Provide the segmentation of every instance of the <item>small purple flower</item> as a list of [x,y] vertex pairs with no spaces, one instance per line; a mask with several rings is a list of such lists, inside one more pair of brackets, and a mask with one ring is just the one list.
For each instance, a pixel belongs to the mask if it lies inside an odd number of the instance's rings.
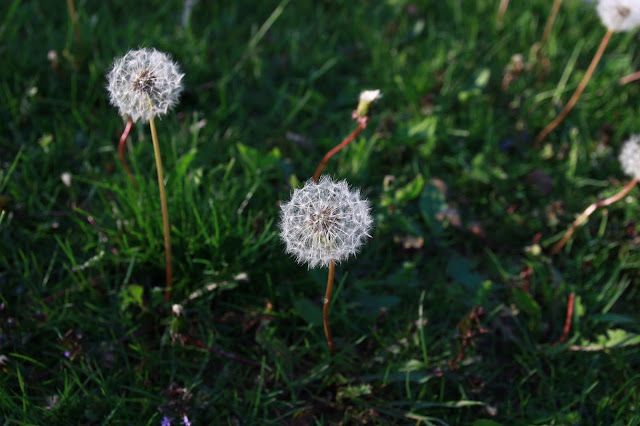
[[183,416],[182,422],[181,424],[185,426],[191,426],[191,423],[188,418],[186,414],[184,415]]
[[168,418],[165,416],[164,416],[161,421],[161,426],[171,426],[171,422],[172,418]]

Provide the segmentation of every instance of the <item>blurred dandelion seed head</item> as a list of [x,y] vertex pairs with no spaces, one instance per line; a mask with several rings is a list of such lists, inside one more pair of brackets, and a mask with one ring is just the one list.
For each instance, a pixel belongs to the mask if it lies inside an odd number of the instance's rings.
[[600,0],[597,7],[597,11],[603,24],[609,29],[616,31],[628,31],[633,29],[640,25],[640,0]]
[[621,164],[621,167],[624,173],[635,178],[640,179],[640,135],[632,135],[623,145],[619,156],[619,160]]
[[147,123],[151,118],[165,114],[177,104],[182,88],[182,79],[185,75],[180,72],[179,66],[167,55],[154,49],[142,49],[129,51],[121,58],[115,60],[113,67],[107,76],[111,104],[118,107],[120,114],[128,116],[135,122],[139,120]]
[[367,239],[373,222],[368,201],[360,198],[360,193],[358,189],[350,190],[346,181],[337,182],[323,175],[317,183],[312,180],[307,181],[303,188],[294,190],[291,200],[281,205],[280,235],[286,246],[285,251],[294,256],[298,263],[307,263],[310,268],[329,265],[330,261],[340,262],[356,254]]

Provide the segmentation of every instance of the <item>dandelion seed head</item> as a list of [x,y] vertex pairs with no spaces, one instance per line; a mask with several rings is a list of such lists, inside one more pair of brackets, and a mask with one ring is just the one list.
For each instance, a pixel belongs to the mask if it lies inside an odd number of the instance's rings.
[[337,182],[323,175],[317,183],[312,180],[307,181],[303,188],[294,190],[291,200],[281,205],[280,235],[286,246],[285,251],[294,256],[298,263],[307,263],[310,268],[329,266],[330,261],[340,262],[356,254],[368,238],[373,222],[368,201],[361,198],[359,190],[351,190],[345,180]]
[[597,7],[597,11],[603,24],[609,29],[612,29],[617,32],[622,31],[629,31],[640,25],[640,0],[600,0]]
[[122,57],[115,60],[113,67],[107,76],[111,104],[118,107],[120,114],[129,116],[134,122],[139,121],[148,122],[151,118],[165,114],[177,104],[182,88],[182,79],[185,75],[180,72],[179,66],[166,54],[154,49],[143,48],[138,50],[131,50]]
[[628,175],[635,178],[640,179],[640,135],[633,135],[624,143],[620,153],[619,158],[623,172]]

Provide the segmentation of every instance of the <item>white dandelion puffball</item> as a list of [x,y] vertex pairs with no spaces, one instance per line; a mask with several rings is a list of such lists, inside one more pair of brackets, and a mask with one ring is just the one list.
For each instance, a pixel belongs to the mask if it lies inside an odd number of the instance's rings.
[[600,0],[597,7],[597,11],[603,24],[609,29],[616,31],[628,31],[640,25],[640,0]]
[[623,145],[619,157],[622,169],[624,173],[635,178],[640,179],[640,135],[632,135]]
[[151,118],[167,113],[169,109],[176,105],[182,89],[182,80],[184,76],[176,63],[172,61],[168,55],[154,49],[142,49],[129,51],[121,58],[117,59],[107,77],[111,103],[118,108],[121,115],[127,115],[135,122],[139,120],[147,123]]
[[360,198],[359,189],[350,190],[346,181],[335,182],[329,177],[323,175],[318,182],[308,180],[302,189],[295,189],[290,201],[281,205],[280,235],[286,246],[285,252],[295,256],[297,263],[307,263],[310,268],[329,265],[331,261],[340,262],[357,253],[368,237],[373,222],[368,201]]

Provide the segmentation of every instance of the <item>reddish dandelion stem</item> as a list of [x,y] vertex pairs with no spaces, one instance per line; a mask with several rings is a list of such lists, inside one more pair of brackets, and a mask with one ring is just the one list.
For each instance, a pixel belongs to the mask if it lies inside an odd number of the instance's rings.
[[329,266],[328,278],[326,291],[323,303],[323,322],[324,330],[327,342],[331,355],[335,354],[334,353],[334,346],[331,332],[329,324],[329,311],[334,280],[335,272],[335,262],[331,259]]
[[603,199],[593,203],[585,209],[583,213],[577,218],[574,221],[570,227],[565,233],[563,237],[559,242],[555,244],[552,250],[552,254],[558,254],[576,230],[578,226],[582,225],[589,217],[592,214],[600,207],[608,206],[618,201],[628,194],[634,186],[638,183],[638,179],[634,178],[620,191],[609,198]]
[[560,338],[552,346],[556,346],[565,342],[568,336],[571,327],[573,315],[574,305],[575,293],[570,293],[567,303],[567,307],[565,323],[563,328],[563,332]]
[[623,77],[618,80],[618,84],[620,85],[624,85],[640,79],[640,71],[633,73]]
[[561,112],[557,115],[555,119],[546,126],[537,136],[535,142],[535,147],[539,148],[544,139],[562,122],[573,108],[586,87],[587,84],[591,78],[603,54],[614,31],[613,29],[609,29],[605,34],[585,74],[579,84],[576,90]]
[[132,173],[127,163],[125,158],[124,151],[126,144],[126,142],[132,128],[133,123],[132,119],[129,119],[124,129],[119,141],[118,150],[118,154],[122,165],[128,177],[132,183],[134,182]]
[[313,177],[314,182],[317,182],[326,164],[330,158],[349,144],[366,126],[366,121],[364,122],[359,122],[358,126],[353,133],[352,133],[339,144],[329,151],[323,158],[316,170]]

